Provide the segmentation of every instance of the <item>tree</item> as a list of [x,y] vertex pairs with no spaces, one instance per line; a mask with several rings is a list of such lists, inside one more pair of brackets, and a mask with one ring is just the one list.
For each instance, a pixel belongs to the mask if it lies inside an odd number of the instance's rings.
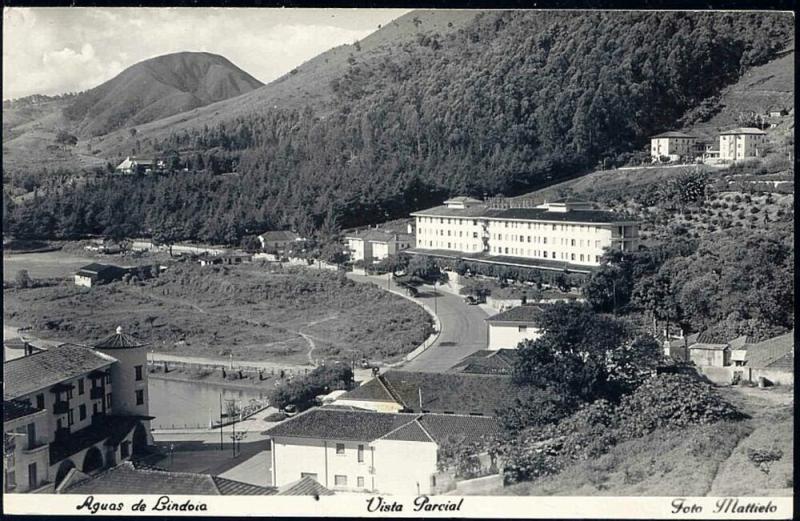
[[25,289],[33,287],[33,281],[30,276],[27,270],[23,269],[17,272],[15,278],[16,287],[20,289]]
[[423,255],[416,255],[411,257],[406,268],[407,275],[411,277],[417,277],[428,284],[442,283],[447,281],[447,276],[440,268],[433,258]]
[[75,146],[78,141],[77,137],[69,133],[64,130],[59,130],[56,135],[55,142],[59,145],[61,145],[66,152],[68,146]]

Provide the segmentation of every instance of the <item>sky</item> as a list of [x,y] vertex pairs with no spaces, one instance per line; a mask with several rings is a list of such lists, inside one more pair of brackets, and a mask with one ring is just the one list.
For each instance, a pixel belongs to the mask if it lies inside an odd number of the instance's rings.
[[3,8],[3,100],[35,94],[56,94],[86,90],[110,79],[129,66],[148,58],[179,51],[203,51],[222,55],[264,83],[274,80],[305,61],[330,48],[359,40],[408,11],[396,9],[173,8]]

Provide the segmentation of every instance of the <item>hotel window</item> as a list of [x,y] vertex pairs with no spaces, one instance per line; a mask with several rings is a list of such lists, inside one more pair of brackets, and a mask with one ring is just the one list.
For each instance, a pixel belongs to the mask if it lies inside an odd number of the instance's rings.
[[73,409],[69,409],[68,412],[68,425],[70,426],[74,424],[74,411]]
[[600,263],[601,261],[601,256],[597,255],[595,257],[595,262]]
[[83,395],[84,393],[84,380],[83,378],[79,378],[78,383],[78,393],[79,395]]
[[347,486],[347,476],[345,475],[335,475],[335,486]]
[[525,237],[521,235],[519,236],[520,242],[525,242]]
[[575,241],[576,243],[575,239],[571,239],[570,244],[571,246],[575,246]]
[[552,258],[556,259],[557,257],[556,253],[554,250],[552,253]]
[[135,371],[135,381],[141,381],[143,378],[143,367],[142,365],[138,365],[134,367]]
[[86,405],[82,403],[79,407],[79,420],[85,420],[87,415]]
[[504,222],[504,227],[507,228],[508,226],[508,222]]
[[595,240],[595,247],[598,248],[600,247],[600,242],[599,240]]
[[543,239],[542,238],[543,244],[547,244],[547,238],[545,237]]
[[447,236],[451,236],[451,231],[449,230],[447,230]]
[[357,460],[360,464],[364,462],[364,445],[359,444],[361,445],[358,445],[357,454]]
[[73,397],[73,388],[71,387],[69,387],[66,392],[66,396],[67,400],[72,399]]
[[573,260],[575,260],[575,255],[573,252],[571,255],[571,260],[575,261]]
[[112,404],[112,393],[110,393],[106,395],[106,406],[107,408],[111,408]]
[[38,394],[36,397],[36,407],[39,409],[44,409],[45,407],[45,399],[44,394]]
[[530,243],[531,243],[531,236],[527,236],[527,242]]
[[136,405],[140,405],[144,404],[144,390],[137,390],[135,391],[136,401]]
[[463,232],[461,231],[459,231],[459,237],[463,237]]
[[580,261],[583,262],[584,260],[584,254],[580,254]]
[[473,232],[473,238],[478,238],[478,234],[477,232]]
[[509,252],[509,248],[507,247],[505,247],[505,254],[508,254]]
[[301,479],[304,478],[308,477],[313,479],[317,481],[318,477],[317,473],[301,472]]
[[543,253],[543,257],[546,258],[548,257],[548,254],[545,250]]
[[555,224],[552,225],[552,229],[553,231],[557,230],[557,225]]
[[109,373],[107,373],[105,378],[106,384],[111,384],[111,374]]
[[337,455],[341,455],[345,454],[345,445],[342,443],[337,443],[336,446],[336,453]]
[[473,225],[476,226],[478,225],[478,221],[477,220],[473,220]]
[[365,486],[365,481],[363,476],[358,476],[357,479],[357,487],[360,488],[364,488]]

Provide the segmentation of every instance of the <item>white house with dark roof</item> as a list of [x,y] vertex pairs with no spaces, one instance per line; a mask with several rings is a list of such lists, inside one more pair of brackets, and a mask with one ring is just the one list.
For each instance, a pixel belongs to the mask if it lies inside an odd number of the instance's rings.
[[152,443],[149,426],[145,345],[119,331],[91,347],[65,344],[4,362],[4,434],[15,443],[5,475],[6,488],[15,492],[28,492],[55,487],[74,467],[90,475],[130,457]]
[[282,253],[292,244],[303,239],[295,232],[288,230],[275,230],[265,232],[258,236],[258,239],[261,245],[262,250],[269,252],[275,251]]
[[356,261],[363,261],[368,264],[379,261],[390,255],[394,255],[411,247],[414,245],[414,234],[376,229],[368,229],[355,232],[350,234],[345,237],[348,249],[351,253],[351,260]]
[[535,204],[527,200],[511,201],[499,198],[485,202],[467,198],[454,198],[446,201],[444,205],[411,213],[416,220],[416,246],[408,253],[484,263],[535,268],[554,271],[567,270],[578,273],[589,273],[600,264],[601,257],[608,248],[634,252],[639,246],[638,222],[627,216],[607,210],[596,209],[592,203],[571,199]]
[[496,434],[499,428],[494,418],[464,415],[433,414],[382,413],[370,411],[344,410],[332,406],[308,410],[273,427],[265,432],[269,437],[272,475],[272,483],[279,486],[307,477],[313,478],[325,487],[336,492],[361,492],[374,494],[405,495],[431,494],[440,491],[446,476],[437,469],[438,449],[443,443],[472,443]]
[[489,350],[516,349],[521,342],[528,340],[535,340],[542,335],[539,320],[546,305],[524,305],[515,307],[487,318],[487,344]]
[[684,157],[692,156],[694,152],[697,136],[677,131],[670,131],[651,136],[651,157],[654,162],[659,161],[662,157],[666,157],[673,161],[677,161]]

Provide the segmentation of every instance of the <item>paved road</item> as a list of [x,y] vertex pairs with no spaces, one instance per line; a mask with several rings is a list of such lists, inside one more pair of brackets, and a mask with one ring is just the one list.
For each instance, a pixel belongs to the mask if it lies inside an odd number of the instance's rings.
[[[433,287],[423,286],[417,298],[412,300],[423,302],[435,311],[441,322],[441,332],[436,342],[429,348],[415,359],[401,366],[400,369],[412,371],[445,372],[466,356],[476,351],[487,348],[487,326],[485,320],[488,315],[480,306],[471,306],[464,303],[462,297],[443,291],[440,288],[434,298]],[[384,288],[399,289],[393,282],[389,285],[387,276],[376,277],[347,274],[352,279],[361,282],[373,282]]]

